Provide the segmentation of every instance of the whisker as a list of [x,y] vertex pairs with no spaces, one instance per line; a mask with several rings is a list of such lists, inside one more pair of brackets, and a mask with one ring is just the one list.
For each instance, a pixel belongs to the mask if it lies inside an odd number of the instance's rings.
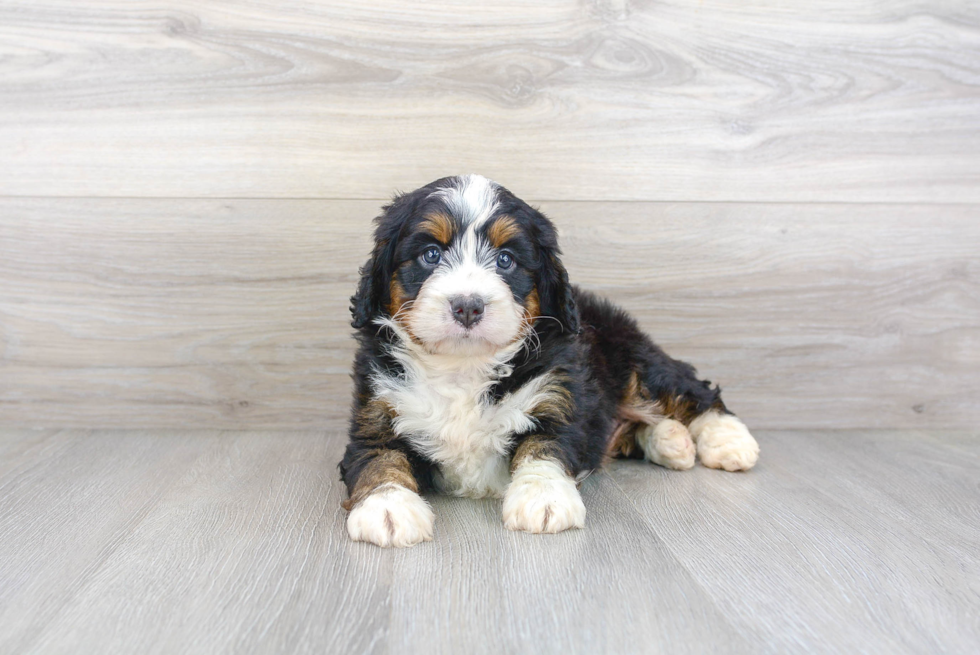
[[528,318],[528,320],[542,319],[546,319],[553,320],[557,322],[561,328],[562,332],[564,331],[564,327],[562,323],[558,318],[549,316],[533,316]]
[[528,343],[528,358],[535,356],[540,353],[542,345],[540,340],[540,336],[534,328],[530,321],[526,319],[522,319],[521,334],[521,339]]
[[414,299],[404,302],[399,309],[391,318],[397,321],[405,312],[409,311],[416,301]]

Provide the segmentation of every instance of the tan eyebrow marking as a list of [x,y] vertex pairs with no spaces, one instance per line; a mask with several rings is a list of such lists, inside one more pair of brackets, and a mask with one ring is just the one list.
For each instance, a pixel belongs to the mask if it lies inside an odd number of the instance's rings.
[[420,224],[421,230],[429,233],[441,243],[445,245],[449,244],[453,236],[454,228],[452,219],[447,215],[440,213],[428,214]]
[[510,240],[520,233],[520,228],[516,221],[510,216],[501,216],[492,223],[487,231],[487,236],[492,246],[496,248],[500,248]]

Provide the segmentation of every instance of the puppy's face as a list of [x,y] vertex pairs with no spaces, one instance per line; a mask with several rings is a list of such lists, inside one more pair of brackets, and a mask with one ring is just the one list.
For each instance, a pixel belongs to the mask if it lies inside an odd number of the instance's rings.
[[482,221],[465,221],[436,207],[426,212],[396,249],[396,268],[391,280],[389,314],[432,352],[470,354],[493,351],[512,343],[538,314],[532,267],[537,263],[526,233],[507,215],[488,217]]
[[543,314],[543,303],[552,305],[556,314],[567,299],[567,277],[560,265],[554,229],[545,217],[497,185],[477,175],[440,180],[396,200],[378,220],[374,257],[362,271],[361,287],[353,299],[354,326],[359,327],[381,317],[390,317],[405,329],[411,337],[432,353],[468,355],[493,353],[525,335]]

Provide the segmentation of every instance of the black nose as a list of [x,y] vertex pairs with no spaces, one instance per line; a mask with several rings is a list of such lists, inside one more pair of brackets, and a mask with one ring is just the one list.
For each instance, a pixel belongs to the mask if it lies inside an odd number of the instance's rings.
[[482,298],[475,296],[454,296],[449,299],[453,316],[457,322],[468,328],[480,321],[483,315],[485,304]]

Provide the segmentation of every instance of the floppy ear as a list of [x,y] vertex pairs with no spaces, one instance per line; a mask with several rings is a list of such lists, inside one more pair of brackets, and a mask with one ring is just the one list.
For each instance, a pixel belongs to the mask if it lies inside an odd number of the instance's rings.
[[416,199],[413,193],[399,196],[389,205],[383,207],[383,213],[375,219],[376,228],[374,233],[375,245],[370,258],[360,270],[360,279],[357,290],[351,298],[352,327],[359,329],[369,325],[371,321],[385,312],[390,292],[389,286],[393,272],[393,262],[397,244],[402,228],[414,210]]
[[361,277],[356,292],[351,298],[351,303],[352,327],[359,329],[369,324],[381,311],[381,301],[379,297],[379,290],[383,284],[384,272],[385,244],[377,243],[371,257],[360,270]]
[[551,316],[559,320],[565,334],[576,334],[580,328],[578,313],[567,272],[560,260],[560,250],[557,244],[557,233],[550,221],[537,211],[537,216],[535,222],[541,257],[537,283],[539,290],[542,315]]
[[566,270],[560,261],[557,250],[553,253],[548,255],[542,265],[541,270],[541,283],[538,287],[544,290],[540,293],[541,303],[541,313],[546,316],[552,316],[558,319],[561,323],[565,334],[577,334],[580,328],[578,313]]

